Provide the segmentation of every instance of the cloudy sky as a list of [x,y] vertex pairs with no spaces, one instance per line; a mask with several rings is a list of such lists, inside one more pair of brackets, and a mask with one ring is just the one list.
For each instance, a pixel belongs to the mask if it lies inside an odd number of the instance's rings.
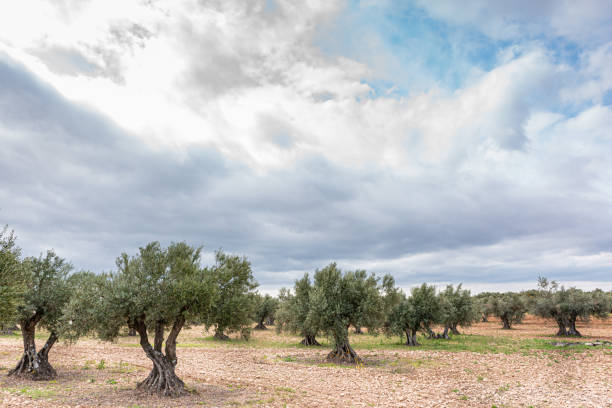
[[248,256],[264,291],[273,291],[307,272],[336,260],[343,267],[393,274],[404,288],[425,281],[432,283],[459,282],[475,290],[533,288],[538,274],[583,287],[612,287],[612,6],[609,1],[475,1],[187,0],[22,0],[0,4],[0,222],[15,230],[24,253],[32,256],[52,247],[79,269],[110,270],[121,251],[132,253],[148,241],[185,241],[206,246],[208,263],[215,248]]

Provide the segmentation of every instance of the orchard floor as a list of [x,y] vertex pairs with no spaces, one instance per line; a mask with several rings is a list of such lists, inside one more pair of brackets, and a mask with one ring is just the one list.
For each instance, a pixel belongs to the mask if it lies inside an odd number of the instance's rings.
[[[351,336],[351,343],[366,363],[360,367],[325,364],[324,359],[329,347],[309,348],[295,346],[300,338],[276,334],[274,330],[255,331],[250,342],[234,339],[228,342],[215,341],[200,326],[184,330],[179,337],[177,373],[185,382],[192,394],[179,398],[160,398],[135,391],[135,384],[146,377],[151,366],[134,337],[122,337],[113,345],[86,338],[71,346],[60,342],[50,353],[50,359],[59,374],[52,382],[35,382],[6,376],[8,370],[18,361],[21,351],[21,338],[17,335],[0,337],[0,406],[5,407],[243,407],[530,407],[612,407],[612,348],[579,346],[561,348],[550,345],[556,328],[549,322],[529,317],[512,330],[501,330],[499,322],[480,323],[462,330],[464,334],[449,340],[421,340],[422,347],[409,348],[400,344],[399,339],[365,334]],[[612,340],[612,321],[593,321],[578,327],[585,337],[578,341]]]

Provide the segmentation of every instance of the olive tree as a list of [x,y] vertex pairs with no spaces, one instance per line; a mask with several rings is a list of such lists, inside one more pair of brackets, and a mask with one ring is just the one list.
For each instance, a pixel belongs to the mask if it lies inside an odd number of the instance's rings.
[[[93,310],[94,317],[92,327],[103,340],[115,340],[125,326],[136,331],[140,338],[140,345],[146,355],[154,364],[147,378],[138,384],[138,388],[148,392],[166,396],[177,396],[186,393],[183,381],[174,373],[178,360],[176,350],[177,337],[188,319],[202,319],[207,314],[215,300],[216,289],[211,270],[200,266],[201,248],[195,248],[184,243],[173,243],[164,249],[157,241],[140,248],[138,254],[133,256],[123,253],[116,261],[117,270],[100,278],[85,275],[80,277],[82,283],[77,293],[81,301],[70,302],[67,313],[81,323],[78,318],[85,320],[90,316],[79,311]],[[153,345],[148,337],[153,334]]]
[[365,298],[370,294],[378,294],[368,299],[370,302],[361,302],[354,313],[352,314],[350,323],[355,329],[355,334],[362,334],[362,327],[375,328],[382,325],[384,317],[384,303],[379,291],[378,283],[379,279],[372,274],[369,277],[365,270],[358,270],[344,277],[352,279],[352,287],[355,292]]
[[281,289],[279,295],[280,303],[277,315],[277,331],[285,330],[292,333],[302,336],[301,344],[307,346],[321,346],[315,338],[319,332],[318,319],[314,318],[310,313],[313,291],[313,287],[308,273],[305,273],[302,279],[296,280],[294,286],[294,293],[285,288]]
[[[328,361],[336,362],[359,363],[361,359],[349,344],[348,329],[351,323],[358,322],[372,331],[382,322],[382,302],[378,286],[369,283],[364,285],[360,282],[362,273],[348,272],[344,273],[333,263],[315,272],[314,279],[314,285],[309,316],[321,330],[332,338],[332,350],[327,357]],[[372,274],[367,280],[378,281]]]
[[609,304],[606,294],[600,290],[595,290],[591,292],[587,292],[574,288],[567,289],[559,285],[554,281],[549,282],[546,278],[539,277],[538,284],[540,289],[537,301],[535,302],[534,313],[539,316],[546,318],[554,319],[558,327],[557,336],[582,336],[576,327],[577,318],[587,322],[591,316],[606,318],[608,314]]
[[266,320],[273,318],[278,307],[278,299],[275,298],[268,294],[264,296],[259,295],[255,296],[255,301],[254,318],[258,325],[254,329],[260,330],[264,330],[267,328],[265,325]]
[[25,290],[24,274],[20,257],[20,248],[16,246],[16,238],[13,232],[8,233],[8,227],[4,227],[0,232],[0,329],[4,329],[4,325],[15,323],[17,318],[17,309],[23,299],[22,296]]
[[440,317],[440,303],[436,293],[435,287],[423,283],[420,287],[416,287],[412,289],[409,297],[404,300],[392,310],[389,320],[388,334],[396,334],[400,336],[406,335],[406,345],[411,346],[419,346],[416,335],[418,331],[429,332],[429,327],[439,321]]
[[494,296],[491,301],[492,310],[495,315],[500,318],[503,325],[503,329],[511,329],[512,324],[519,323],[521,322],[527,310],[527,308],[523,300],[519,294],[510,292]]
[[454,334],[460,334],[457,328],[459,325],[466,327],[472,324],[477,319],[477,311],[469,290],[462,289],[462,285],[460,283],[454,290],[453,285],[447,285],[446,289],[439,294],[441,310],[440,323],[444,325],[444,330],[442,337],[448,340],[448,333],[449,329]]
[[480,293],[474,297],[474,301],[477,312],[480,314],[482,322],[488,322],[489,315],[493,314],[493,300],[496,295],[492,293],[488,292]]
[[383,308],[384,319],[383,324],[383,331],[387,332],[389,331],[390,323],[389,317],[390,317],[394,308],[400,304],[405,298],[404,292],[395,285],[395,280],[391,274],[384,274],[381,285],[381,289]]
[[[47,380],[52,379],[56,376],[56,372],[49,362],[48,356],[51,349],[58,339],[60,334],[60,323],[63,308],[70,296],[70,288],[66,278],[73,267],[50,250],[43,256],[26,258],[22,265],[22,271],[24,275],[25,289],[21,294],[19,304],[17,308],[17,320],[21,329],[23,340],[24,352],[17,366],[8,372],[8,376],[20,376],[30,378],[34,380]],[[44,346],[37,351],[35,341],[36,327],[46,328],[50,334]]]
[[221,251],[216,252],[216,263],[212,270],[214,279],[219,292],[206,321],[206,328],[215,327],[214,337],[221,340],[228,340],[227,332],[240,332],[244,337],[248,337],[252,317],[255,304],[255,295],[254,290],[258,285],[253,276],[250,262],[244,257],[226,254]]

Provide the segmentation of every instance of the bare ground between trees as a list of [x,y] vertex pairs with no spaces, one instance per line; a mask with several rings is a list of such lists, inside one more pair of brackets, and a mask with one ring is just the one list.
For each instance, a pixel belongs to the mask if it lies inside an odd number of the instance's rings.
[[[366,364],[361,367],[339,366],[323,363],[329,348],[294,347],[300,338],[276,334],[271,330],[255,332],[252,343],[226,343],[202,339],[202,328],[191,328],[179,336],[177,373],[193,393],[181,398],[162,398],[137,392],[135,385],[149,374],[151,364],[137,344],[137,339],[125,337],[114,345],[87,339],[71,346],[58,343],[49,356],[58,374],[54,382],[37,382],[9,377],[5,374],[16,364],[22,353],[21,339],[17,337],[0,337],[0,406],[55,407],[202,407],[250,406],[271,407],[402,407],[406,406],[509,407],[612,407],[612,350],[603,348],[584,350],[523,350],[508,354],[485,354],[473,352],[433,351],[399,346],[355,348]],[[504,332],[498,322],[481,323],[462,331],[472,334],[542,339],[554,332],[555,325],[530,317],[514,330]],[[585,339],[612,339],[612,322],[597,321],[581,326]],[[354,345],[371,336],[355,335],[351,339]],[[370,343],[374,346],[381,336]]]

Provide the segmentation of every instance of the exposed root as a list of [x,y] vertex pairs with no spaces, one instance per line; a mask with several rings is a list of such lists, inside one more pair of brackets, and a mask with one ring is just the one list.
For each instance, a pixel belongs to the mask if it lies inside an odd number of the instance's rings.
[[214,337],[215,339],[220,340],[226,341],[230,339],[230,337],[226,335],[222,332],[217,332],[219,331],[215,332]]
[[305,336],[305,338],[299,343],[305,346],[321,346],[321,344],[316,340],[315,336]]
[[334,363],[363,364],[363,361],[352,348],[349,344],[346,343],[340,346],[337,346],[327,355],[326,360]]
[[37,354],[32,359],[28,354],[24,353],[16,367],[9,371],[8,376],[12,376],[30,379],[37,381],[41,381],[52,380],[57,377],[57,373],[46,359],[42,358]]
[[165,367],[157,367],[167,365],[159,362],[154,362],[154,366],[149,375],[145,380],[137,384],[137,388],[151,394],[156,394],[162,396],[176,397],[188,394],[183,381],[175,374],[173,368]]

